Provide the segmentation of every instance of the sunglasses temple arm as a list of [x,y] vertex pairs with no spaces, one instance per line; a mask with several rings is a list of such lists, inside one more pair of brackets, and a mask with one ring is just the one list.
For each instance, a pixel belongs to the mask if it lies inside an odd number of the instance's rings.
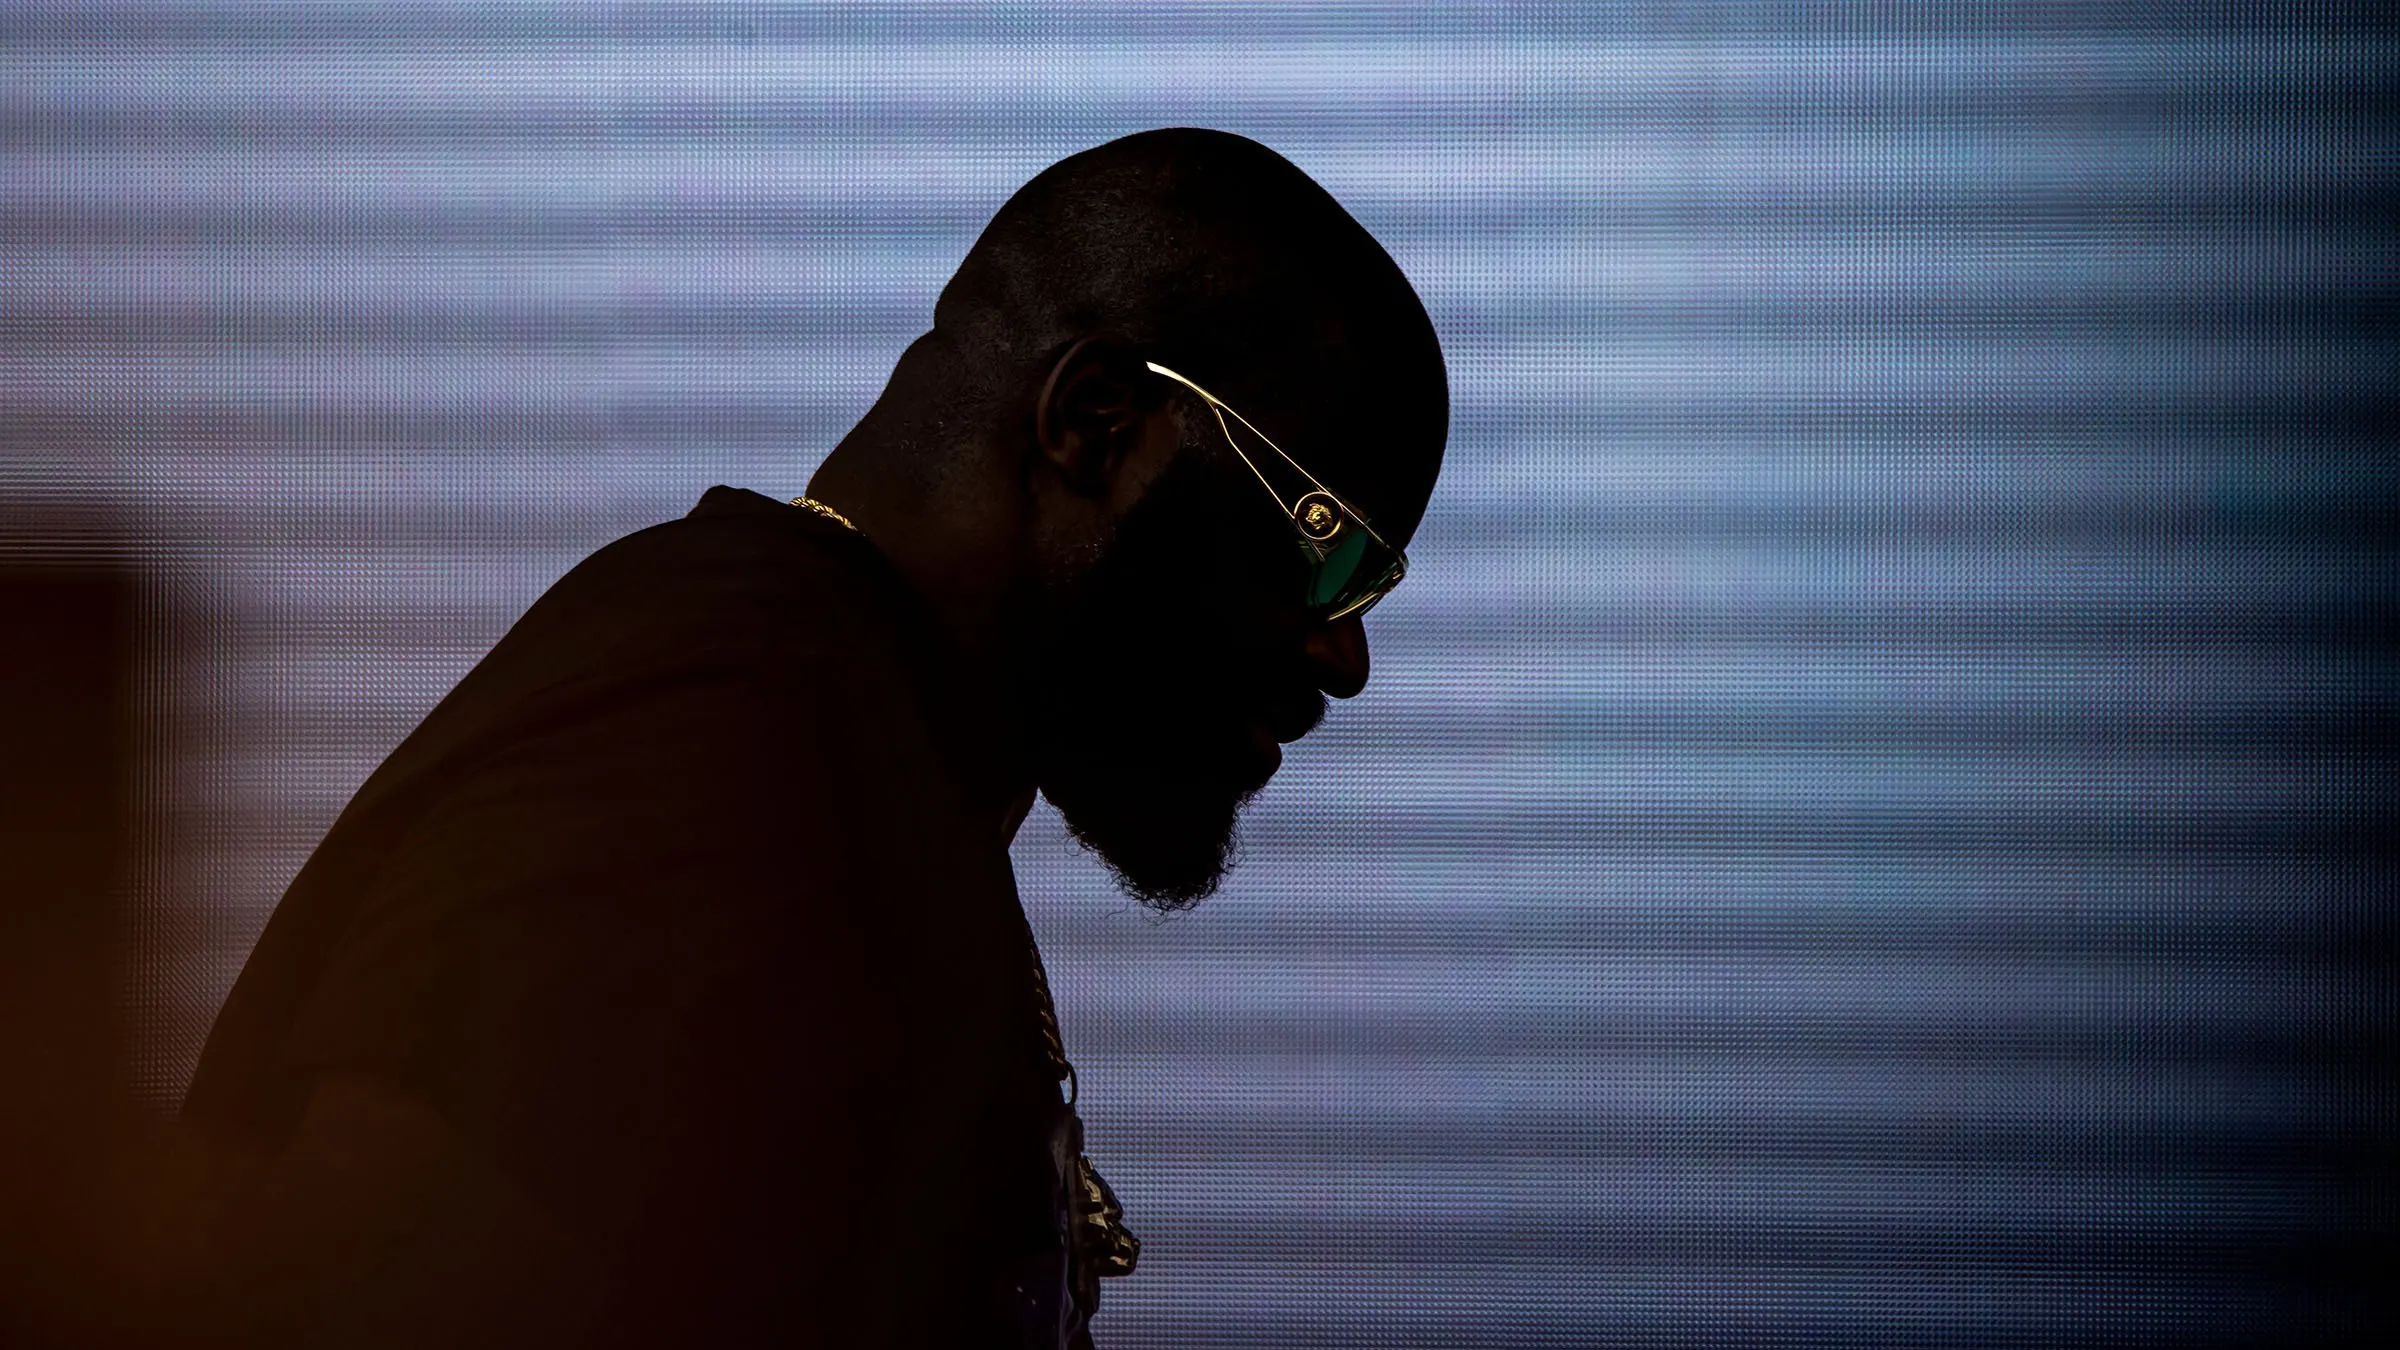
[[[1323,484],[1263,432],[1234,409],[1195,386],[1190,386],[1210,403],[1223,427],[1225,415],[1230,415],[1270,448],[1281,459],[1308,482],[1314,490],[1332,498],[1357,522],[1376,543],[1386,548],[1392,548],[1372,527],[1365,515],[1338,494]],[[1239,454],[1241,450],[1227,427],[1227,438]],[[1252,464],[1254,474],[1259,474],[1262,483],[1266,481],[1263,474]],[[1244,460],[1249,464],[1249,458],[1245,453]],[[1270,484],[1270,492],[1275,491]]]
[[1262,431],[1229,405],[1187,377],[1154,362],[1146,362],[1148,369],[1187,387],[1205,401],[1218,421],[1227,441],[1286,514],[1292,514],[1292,508],[1284,505],[1281,495],[1247,453],[1243,451],[1226,422],[1228,414],[1257,437],[1316,490],[1331,498],[1356,521],[1376,543],[1388,549],[1392,548],[1369,523],[1365,515],[1337,493],[1325,486]]
[[1221,407],[1211,399],[1210,410],[1219,423],[1227,444],[1253,473],[1270,496],[1287,515],[1291,514],[1291,508],[1284,505],[1280,493],[1267,478],[1259,467],[1241,447],[1227,425]]

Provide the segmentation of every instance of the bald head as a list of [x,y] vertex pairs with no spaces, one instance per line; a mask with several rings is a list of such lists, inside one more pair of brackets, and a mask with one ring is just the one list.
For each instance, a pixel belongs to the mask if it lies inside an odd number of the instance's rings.
[[953,379],[999,401],[1036,380],[1065,347],[1090,334],[1113,334],[1146,357],[1186,373],[1248,415],[1321,478],[1358,504],[1395,540],[1413,532],[1438,470],[1447,427],[1446,382],[1434,330],[1420,301],[1392,258],[1340,204],[1290,162],[1258,142],[1222,132],[1179,128],[1139,133],[1072,155],[1034,177],[1000,209],[939,297],[931,342],[915,357],[943,362]]

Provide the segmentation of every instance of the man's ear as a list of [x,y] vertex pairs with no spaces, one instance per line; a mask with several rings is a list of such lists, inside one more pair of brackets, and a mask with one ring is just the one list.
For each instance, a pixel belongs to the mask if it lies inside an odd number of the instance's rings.
[[1036,404],[1034,433],[1037,452],[1055,468],[1068,489],[1083,497],[1106,496],[1119,470],[1140,444],[1146,419],[1158,407],[1153,383],[1140,356],[1129,344],[1112,335],[1100,334],[1081,338],[1067,348],[1052,365]]

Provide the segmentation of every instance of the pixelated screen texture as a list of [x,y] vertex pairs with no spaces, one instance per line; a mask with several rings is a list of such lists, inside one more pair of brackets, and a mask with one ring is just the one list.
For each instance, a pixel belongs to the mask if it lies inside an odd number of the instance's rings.
[[556,576],[613,537],[683,512],[713,482],[790,495],[871,399],[982,222],[1026,177],[1073,150],[1152,125],[1214,125],[1275,145],[1347,203],[1417,283],[1445,343],[1455,411],[1446,465],[1405,585],[1373,615],[1374,683],[1300,747],[1247,820],[1243,863],[1217,898],[1165,924],[1121,899],[1044,808],[1013,853],[1059,994],[1094,1149],[1146,1244],[1140,1275],[1111,1285],[1099,1330],[1108,1346],[2093,1345],[2260,1343],[2330,1328],[2325,1271],[2392,1226],[2388,1192],[2391,1046],[2392,328],[2393,42],[2362,19],[2131,5],[1828,6],[93,4],[54,0],[0,12],[0,244],[7,546],[34,551],[42,510],[106,502],[180,597],[172,660],[150,695],[167,737],[146,819],[159,844],[137,885],[139,1089],[172,1104],[219,1001],[283,887],[363,777]]

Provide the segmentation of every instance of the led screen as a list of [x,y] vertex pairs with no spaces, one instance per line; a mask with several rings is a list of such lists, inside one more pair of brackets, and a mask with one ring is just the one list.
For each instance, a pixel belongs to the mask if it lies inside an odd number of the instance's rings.
[[1055,982],[1093,1146],[1147,1247],[1097,1324],[1104,1346],[2055,1345],[2253,1343],[2334,1333],[2344,1261],[2390,1233],[2391,1034],[2392,419],[2391,38],[2360,23],[2142,5],[1199,5],[91,4],[54,0],[0,12],[0,389],[6,548],[40,551],[43,519],[104,504],[175,599],[155,678],[132,979],[137,1089],[168,1106],[278,893],[367,773],[554,578],[609,539],[683,512],[714,482],[791,495],[871,399],[979,227],[1018,184],[1062,155],[1139,128],[1194,123],[1256,136],[1317,177],[1382,241],[1420,288],[1445,344],[1454,412],[1445,470],[1403,586],[1370,618],[1374,682],[1298,748],[1246,820],[1243,861],[1218,897],[1166,923],[1120,898],[1045,807],[1013,856]]

